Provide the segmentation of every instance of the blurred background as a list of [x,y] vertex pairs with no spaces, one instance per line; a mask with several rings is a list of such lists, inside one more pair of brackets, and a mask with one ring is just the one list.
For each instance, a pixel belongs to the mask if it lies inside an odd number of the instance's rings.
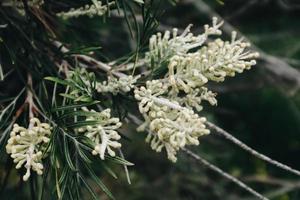
[[[300,28],[300,0],[294,0],[181,0],[177,2],[176,6],[162,0],[153,7],[157,12],[159,24],[156,29],[162,32],[176,27],[182,30],[189,24],[193,24],[192,33],[201,33],[203,25],[211,22],[211,16],[217,16],[225,21],[223,37],[229,39],[231,30],[238,30],[241,36],[250,41],[254,49],[260,52],[261,56],[256,66],[252,69],[227,80],[223,83],[210,85],[212,89],[218,93],[218,107],[205,106],[201,114],[239,139],[260,152],[272,158],[300,170]],[[146,133],[135,133],[136,125],[129,123],[124,129],[129,140],[123,140],[123,151],[127,160],[136,164],[128,169],[132,184],[128,184],[123,168],[119,166],[111,166],[118,176],[116,180],[104,173],[103,177],[105,183],[117,199],[122,200],[247,200],[256,199],[236,185],[181,153],[176,164],[171,163],[163,153],[159,154],[151,150],[150,146],[144,142]],[[300,200],[300,178],[268,164],[256,158],[219,136],[212,134],[201,138],[201,144],[197,147],[192,148],[193,151],[273,200]],[[96,56],[100,57],[103,61],[111,61],[136,50],[137,42],[137,33],[128,31],[128,25],[123,18],[111,12],[111,16],[104,20],[98,17],[92,19],[85,17],[71,20],[62,24],[54,24],[62,41],[76,48],[84,46],[101,46],[100,50],[95,51]],[[15,188],[8,186],[0,199],[14,199]],[[7,85],[0,85],[2,93],[13,93]],[[107,198],[100,189],[97,192],[103,200]],[[136,13],[137,24],[141,22],[141,17]],[[1,169],[0,174],[3,178],[5,169]]]

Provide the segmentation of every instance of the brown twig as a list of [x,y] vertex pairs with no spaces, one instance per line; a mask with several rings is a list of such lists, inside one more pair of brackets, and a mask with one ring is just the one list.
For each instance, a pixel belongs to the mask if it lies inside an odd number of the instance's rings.
[[286,180],[282,179],[274,178],[276,177],[266,176],[255,175],[253,176],[249,176],[243,177],[243,181],[244,180],[248,182],[256,182],[260,183],[267,184],[275,186],[283,186],[298,185],[299,187],[299,181]]
[[260,153],[248,146],[244,143],[233,136],[226,131],[212,123],[207,121],[206,124],[208,127],[209,128],[213,130],[217,133],[223,136],[228,140],[232,142],[243,149],[256,157],[269,163],[279,168],[283,169],[292,173],[296,175],[300,176],[300,171],[299,171],[288,166],[277,161],[272,159],[265,155]]
[[33,97],[33,92],[32,77],[30,73],[28,73],[27,78],[27,96],[25,101],[26,102],[24,103],[28,105],[29,119],[30,119],[34,117],[34,114],[38,109],[34,102]]
[[265,197],[247,185],[231,175],[227,173],[218,167],[212,164],[208,161],[200,156],[189,150],[185,148],[182,148],[183,152],[187,154],[189,156],[196,160],[208,168],[216,172],[227,179],[233,182],[242,188],[246,190],[252,194],[256,197],[263,200],[267,200],[269,199]]
[[243,5],[242,7],[238,9],[230,15],[225,18],[228,20],[230,20],[239,16],[246,12],[246,11],[260,1],[258,0],[249,0],[249,1],[244,3],[243,1]]

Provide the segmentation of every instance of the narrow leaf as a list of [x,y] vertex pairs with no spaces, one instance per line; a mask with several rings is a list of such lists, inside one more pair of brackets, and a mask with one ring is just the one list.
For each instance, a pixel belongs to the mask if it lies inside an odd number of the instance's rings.
[[101,123],[101,121],[97,121],[91,120],[89,121],[80,121],[73,123],[67,124],[66,127],[71,128],[78,128],[90,125],[96,125],[100,123]]
[[59,84],[64,85],[68,85],[71,84],[67,81],[60,79],[56,77],[46,77],[43,79],[47,80],[58,83]]
[[113,157],[106,155],[105,154],[105,158],[112,161],[113,162],[124,165],[129,166],[133,166],[134,164],[122,158],[117,156]]
[[100,102],[101,101],[92,101],[92,102],[80,104],[75,104],[64,106],[57,107],[52,110],[54,111],[58,111],[71,110],[71,109],[73,110],[75,108],[79,108],[88,106],[96,104]]
[[66,160],[68,165],[71,169],[72,171],[76,171],[76,167],[74,165],[70,156],[70,154],[68,146],[69,146],[68,143],[68,142],[65,135],[64,135],[63,139],[64,141],[64,145],[63,149],[64,147],[64,152]]
[[115,199],[111,192],[108,189],[104,184],[94,172],[90,167],[90,166],[85,163],[84,164],[87,170],[91,177],[97,184],[107,195],[109,198],[114,200]]

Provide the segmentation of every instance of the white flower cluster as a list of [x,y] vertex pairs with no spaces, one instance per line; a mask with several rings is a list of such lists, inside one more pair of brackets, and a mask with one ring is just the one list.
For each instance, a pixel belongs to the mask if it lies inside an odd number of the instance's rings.
[[139,105],[139,109],[146,121],[137,129],[140,131],[144,131],[148,126],[150,131],[146,139],[147,142],[150,142],[152,149],[158,152],[161,152],[162,148],[165,148],[169,159],[174,162],[177,160],[176,155],[178,150],[186,145],[199,145],[198,137],[209,134],[209,130],[205,128],[204,122],[207,120],[205,118],[201,118],[190,109],[182,107],[178,102],[163,98],[162,95],[168,90],[163,83],[157,80],[155,80],[146,82],[146,87],[141,87],[135,90],[135,98],[140,101]]
[[[178,29],[174,28],[172,34],[172,39],[170,31],[166,31],[162,37],[162,33],[158,33],[150,38],[149,45],[149,52],[146,53],[146,59],[149,63],[152,62],[156,65],[165,61],[169,59],[175,55],[184,55],[190,50],[198,47],[203,45],[209,35],[221,35],[221,30],[219,29],[222,24],[217,22],[217,18],[213,18],[213,22],[211,27],[207,25],[204,26],[204,33],[195,37],[190,31],[191,25],[186,28],[182,34],[178,35]],[[159,66],[154,66],[157,67]]]
[[[140,76],[133,76],[131,75],[127,76],[123,76],[119,78],[114,77],[113,75],[109,75],[107,76],[107,80],[101,82],[96,80],[95,79],[95,74],[92,72],[87,72],[87,70],[81,67],[80,71],[69,71],[68,75],[68,79],[73,83],[78,81],[84,83],[86,87],[85,87],[88,92],[91,93],[93,89],[100,93],[111,93],[114,95],[121,92],[127,93],[128,92],[132,89]],[[79,78],[81,80],[78,80],[78,76]],[[75,92],[74,90],[73,93]]]
[[214,106],[217,105],[216,94],[211,91],[209,91],[206,87],[202,87],[200,88],[196,88],[187,93],[183,96],[180,96],[172,95],[172,99],[176,100],[181,105],[183,105],[187,107],[188,108],[193,109],[193,108],[197,110],[197,111],[201,111],[203,108],[203,106],[201,104],[203,100],[204,100],[210,103],[209,104]]
[[94,110],[88,110],[87,108],[83,108],[84,111],[95,113],[87,118],[86,121],[97,121],[99,122],[95,125],[88,125],[84,127],[78,129],[78,132],[82,133],[91,140],[94,144],[94,149],[92,152],[93,155],[97,155],[99,154],[101,159],[104,160],[105,158],[105,153],[107,152],[110,156],[115,157],[115,152],[111,149],[114,148],[120,148],[122,144],[117,141],[121,138],[116,129],[120,128],[122,124],[121,123],[118,118],[112,118],[111,116],[110,109],[103,110],[102,112],[97,112]]
[[101,16],[105,14],[109,8],[109,6],[113,5],[114,3],[115,2],[110,2],[110,3],[106,5],[102,5],[102,2],[100,1],[94,1],[96,2],[91,5],[88,5],[88,4],[82,7],[75,9],[76,8],[71,8],[70,10],[66,12],[62,12],[58,13],[57,14],[58,17],[62,17],[63,19],[76,18],[80,16],[87,16],[92,17],[97,16]]
[[[168,113],[169,117],[158,117],[152,120],[150,124],[150,129],[151,133],[149,133],[146,139],[147,143],[151,141],[151,148],[157,152],[161,152],[162,148],[165,147],[169,159],[174,162],[177,160],[176,155],[177,151],[184,147],[186,145],[199,145],[198,137],[209,134],[209,130],[205,128],[204,122],[207,120],[205,118],[201,118],[190,110],[186,109],[186,110]],[[150,134],[154,132],[156,134]]]
[[129,92],[134,86],[134,85],[139,77],[140,76],[136,76],[134,77],[130,75],[129,76],[119,77],[121,78],[116,78],[112,76],[108,76],[108,80],[107,81],[99,82],[96,83],[96,90],[100,93],[105,92],[109,92],[115,95],[118,93],[123,92]]
[[47,123],[41,123],[39,119],[35,118],[31,118],[29,126],[27,129],[18,125],[19,124],[14,124],[13,129],[10,134],[10,138],[6,146],[6,150],[8,154],[11,154],[11,158],[13,158],[15,163],[17,163],[16,168],[18,169],[23,166],[27,169],[26,173],[23,177],[23,180],[26,181],[29,179],[31,173],[30,170],[36,171],[40,176],[43,172],[43,167],[42,160],[46,145],[50,140],[51,130],[51,126]]
[[[23,0],[13,0],[12,2],[12,6],[14,6],[16,8],[17,12],[23,16],[25,15],[24,4],[22,1]],[[34,7],[38,8],[42,6],[44,4],[44,0],[28,0],[27,3],[28,6],[30,7]]]
[[169,79],[174,89],[178,90],[182,90],[187,93],[194,89],[194,88],[203,86],[209,80],[219,82],[224,81],[226,76],[234,76],[236,72],[241,74],[245,69],[249,69],[257,63],[254,59],[258,57],[258,53],[254,52],[255,53],[244,50],[251,44],[241,41],[243,40],[236,40],[236,32],[233,32],[231,42],[225,42],[220,39],[216,39],[215,41],[208,43],[208,46],[203,46],[200,50],[193,53],[188,53],[182,56],[178,55],[172,57],[168,66],[169,70]]
[[162,79],[147,81],[146,85],[135,89],[135,97],[139,102],[139,109],[145,119],[145,123],[140,126],[138,130],[142,131],[147,128],[151,131],[146,140],[151,143],[151,148],[159,152],[165,147],[169,159],[176,162],[176,152],[186,145],[199,145],[198,137],[209,133],[204,124],[206,119],[198,116],[193,110],[201,111],[203,107],[201,106],[203,100],[207,101],[212,105],[217,105],[216,95],[205,86],[209,80],[219,82],[224,81],[226,76],[233,76],[237,73],[240,73],[256,64],[254,59],[258,57],[258,53],[254,53],[246,50],[250,43],[243,42],[242,39],[236,40],[236,32],[233,32],[231,41],[225,41],[218,39],[204,45],[209,35],[220,35],[221,31],[219,29],[223,22],[218,23],[216,18],[213,18],[212,26],[205,25],[203,34],[195,36],[190,32],[190,25],[179,37],[175,28],[171,39],[170,32],[166,31],[163,37],[160,33],[150,38],[149,51],[146,55],[146,60],[153,69],[168,67],[168,72]]
[[[38,7],[44,4],[44,0],[28,0],[27,3],[28,6],[33,7],[31,6],[36,6]],[[20,0],[13,0],[14,6],[15,6],[19,8],[24,8],[24,3]]]

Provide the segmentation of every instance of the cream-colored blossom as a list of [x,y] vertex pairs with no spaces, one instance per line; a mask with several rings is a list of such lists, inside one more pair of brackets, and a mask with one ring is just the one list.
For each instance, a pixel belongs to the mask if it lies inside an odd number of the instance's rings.
[[[218,23],[217,18],[213,18],[212,26],[206,25],[204,27],[204,33],[197,36],[195,36],[190,32],[191,24],[186,28],[182,34],[178,35],[178,29],[174,28],[171,35],[170,31],[166,31],[164,34],[158,33],[150,38],[149,45],[149,50],[146,54],[146,60],[153,63],[157,65],[170,58],[176,55],[183,55],[192,49],[196,48],[203,45],[209,35],[220,35],[222,31],[218,28],[222,25],[222,22]],[[160,66],[153,66],[158,67]]]
[[205,118],[199,116],[190,109],[183,107],[176,101],[164,98],[165,93],[167,88],[164,88],[165,84],[157,80],[146,82],[146,87],[140,87],[135,90],[135,98],[140,101],[139,104],[139,109],[146,121],[137,129],[140,131],[144,131],[148,126],[150,131],[145,141],[150,142],[152,149],[158,152],[165,148],[168,158],[169,159],[174,162],[177,160],[176,155],[178,150],[179,150],[187,145],[198,145],[199,143],[198,138],[209,133],[209,130],[205,128],[204,121],[205,123]]
[[[27,3],[27,5],[31,7],[35,6],[39,7],[44,4],[44,0],[28,0]],[[24,10],[24,2],[23,4],[22,0],[13,0],[12,3],[13,5],[19,8],[23,8]]]
[[73,83],[73,84],[77,82],[83,82],[85,86],[84,88],[87,92],[91,94],[93,90],[95,90],[99,93],[111,93],[115,95],[121,92],[127,93],[128,92],[132,89],[140,76],[139,75],[135,76],[130,75],[128,76],[123,76],[118,78],[112,75],[107,75],[107,80],[103,81],[99,81],[95,79],[95,74],[92,72],[87,72],[87,70],[83,68],[79,70],[73,71],[69,71],[67,76],[69,81]]
[[200,117],[191,110],[185,109],[174,113],[165,118],[154,118],[151,122],[149,126],[150,128],[150,132],[148,136],[146,141],[150,142],[151,139],[151,148],[159,153],[163,147],[166,149],[167,155],[171,161],[176,162],[177,158],[176,157],[177,151],[186,146],[187,145],[199,145],[198,137],[209,134],[209,130],[205,128],[204,122],[207,120],[203,117]]
[[240,73],[256,64],[255,58],[258,58],[258,53],[247,50],[250,44],[240,39],[236,40],[236,32],[232,33],[231,41],[224,41],[219,38],[205,45],[208,35],[221,35],[220,27],[222,23],[218,23],[216,18],[213,18],[212,26],[205,25],[203,34],[195,36],[190,32],[190,26],[180,35],[177,34],[177,29],[173,29],[173,35],[167,30],[163,36],[159,33],[151,37],[149,43],[149,50],[146,54],[145,61],[153,69],[165,68],[167,65],[168,71],[162,79],[147,81],[145,86],[142,86],[135,89],[135,97],[138,101],[140,111],[146,121],[138,127],[138,131],[145,131],[146,129],[150,131],[145,141],[150,142],[152,148],[158,152],[165,148],[169,159],[176,162],[176,153],[187,145],[199,145],[199,137],[209,133],[204,124],[205,119],[192,111],[194,110],[201,111],[203,107],[201,102],[206,101],[213,105],[217,105],[216,94],[209,90],[205,85],[210,81],[220,82],[224,81],[226,76],[233,76],[237,73]]
[[202,88],[198,88],[194,89],[190,92],[185,95],[181,96],[172,96],[172,98],[180,103],[180,105],[183,105],[187,107],[188,108],[193,109],[193,108],[197,110],[197,111],[201,111],[203,108],[202,104],[203,100],[207,101],[212,105],[214,106],[217,105],[216,94],[211,91],[210,91],[205,87],[200,87]]
[[90,16],[88,17],[100,16],[104,15],[112,4],[114,4],[114,2],[110,2],[110,3],[106,5],[102,5],[102,2],[100,1],[94,1],[96,2],[91,5],[88,4],[86,5],[76,9],[74,8],[72,8],[69,10],[70,11],[57,13],[57,16],[64,18],[62,19],[76,18],[80,16]]
[[115,156],[115,151],[114,153],[113,149],[120,148],[122,144],[117,141],[121,139],[121,137],[116,130],[121,127],[121,123],[118,118],[112,118],[110,113],[110,109],[103,110],[102,112],[97,112],[94,110],[88,110],[86,107],[82,109],[89,112],[96,113],[87,118],[86,121],[98,121],[98,123],[94,125],[88,125],[84,127],[78,129],[79,132],[82,133],[91,140],[94,144],[94,149],[92,152],[93,155],[97,155],[99,154],[101,159],[103,160],[105,159],[105,155],[106,151],[110,156]]
[[11,158],[13,158],[15,163],[17,163],[16,168],[19,169],[24,165],[26,169],[26,173],[23,177],[23,181],[27,181],[31,174],[31,170],[36,171],[39,176],[43,173],[43,167],[42,160],[46,144],[50,141],[51,130],[51,126],[47,123],[41,123],[39,119],[33,117],[30,121],[29,127],[25,128],[15,123],[13,129],[10,134],[10,137],[6,146],[6,150],[8,154],[11,154]]
[[[23,4],[22,0],[11,0],[13,1],[8,1],[8,5],[12,6],[16,8],[17,12],[23,16],[25,15],[24,2]],[[40,8],[44,3],[44,0],[27,0],[27,6],[30,7]]]
[[134,77],[130,75],[129,76],[119,77],[121,78],[116,78],[112,76],[108,76],[108,80],[107,81],[99,82],[96,83],[96,90],[100,93],[105,92],[109,92],[114,94],[115,96],[117,93],[124,92],[129,92],[134,86],[134,85],[139,77],[140,76],[136,76]]
[[242,73],[245,69],[249,69],[257,63],[254,59],[258,57],[258,53],[246,51],[246,48],[249,47],[249,43],[244,42],[241,40],[235,40],[236,33],[232,33],[232,42],[225,41],[218,39],[201,48],[199,51],[192,53],[188,53],[182,56],[176,55],[170,59],[168,76],[170,83],[175,91],[178,92],[181,90],[187,93],[191,92],[195,88],[203,86],[210,80],[218,82],[224,81],[226,76],[233,76],[237,73]]

